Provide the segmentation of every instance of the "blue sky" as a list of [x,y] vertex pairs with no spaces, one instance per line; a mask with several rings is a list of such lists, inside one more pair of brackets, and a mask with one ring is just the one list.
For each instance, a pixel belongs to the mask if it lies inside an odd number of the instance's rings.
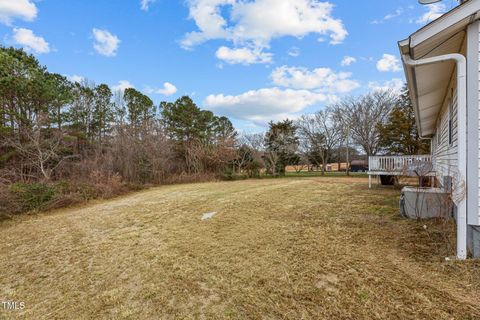
[[185,94],[190,95],[199,106],[230,117],[238,129],[251,132],[260,131],[268,121],[291,118],[320,109],[346,95],[357,95],[369,90],[385,87],[397,88],[404,82],[396,43],[455,5],[456,1],[448,0],[429,6],[420,6],[416,0],[369,0],[359,1],[335,0],[327,2],[316,0],[113,0],[0,0],[0,32],[3,45],[21,47],[35,55],[51,71],[65,75],[75,80],[86,78],[98,84],[105,83],[118,89],[132,86],[147,94],[157,103],[164,100],[171,101]]

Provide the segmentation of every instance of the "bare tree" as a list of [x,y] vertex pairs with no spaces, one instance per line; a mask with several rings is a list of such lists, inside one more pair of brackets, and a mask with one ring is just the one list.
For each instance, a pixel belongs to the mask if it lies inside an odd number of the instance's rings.
[[[339,128],[341,136],[341,144],[337,150],[339,159],[341,156],[341,150],[345,147],[346,174],[348,177],[350,174],[350,153],[351,145],[350,147],[351,139],[351,130],[349,121],[347,121],[346,117],[343,112],[341,108],[337,106],[333,106],[331,109],[333,121],[335,122]],[[340,164],[339,167],[340,170]]]
[[262,157],[265,151],[264,138],[264,134],[262,133],[256,133],[254,134],[248,134],[244,135],[244,141],[248,147],[252,150],[252,155],[254,160],[260,162],[262,162]]
[[237,139],[236,144],[236,157],[233,163],[233,169],[234,173],[237,167],[240,173],[246,166],[248,162],[252,160],[253,156],[253,150],[250,145],[249,147],[249,142],[247,137],[246,135],[242,135]]
[[[239,141],[251,151],[252,163],[258,167],[263,168],[268,164],[269,166],[276,165],[279,160],[277,153],[266,152],[265,141],[265,133],[250,133],[242,135]],[[247,172],[249,169],[247,167]]]
[[7,139],[6,144],[17,152],[21,156],[23,167],[20,171],[20,175],[25,181],[25,171],[28,170],[28,176],[42,180],[47,182],[51,180],[56,169],[65,161],[72,158],[78,158],[78,155],[66,155],[62,154],[64,135],[62,131],[58,130],[53,130],[48,133],[49,137],[45,137],[46,134],[42,128],[36,126],[30,131],[24,131],[24,140],[21,144],[18,140],[12,139]]
[[277,176],[281,173],[277,172],[278,170],[278,166],[281,161],[279,153],[274,151],[270,151],[265,153],[264,158],[265,163],[267,167],[267,174],[272,174],[273,176]]
[[264,143],[264,134],[262,133],[255,133],[253,134],[244,134],[243,138],[245,142],[249,147],[258,152],[263,152],[265,148]]
[[383,91],[375,91],[359,97],[353,97],[347,98],[333,106],[335,116],[349,132],[354,143],[360,146],[368,156],[377,154],[380,150],[380,141],[379,124],[383,124],[387,119],[388,115],[398,100],[398,96],[391,91],[381,90]]
[[308,154],[311,161],[315,162],[318,167],[321,161],[322,170],[322,175],[324,175],[326,166],[328,163],[335,147],[338,147],[342,139],[342,128],[335,118],[332,109],[328,109],[319,111],[312,115],[304,115],[297,121],[297,125],[302,142],[301,143],[302,147]]
[[264,133],[255,133],[251,134],[245,134],[240,138],[245,147],[247,147],[250,153],[250,159],[246,164],[245,168],[247,172],[250,177],[257,177],[260,175],[261,169],[265,168],[265,160],[266,162],[265,153],[265,144]]

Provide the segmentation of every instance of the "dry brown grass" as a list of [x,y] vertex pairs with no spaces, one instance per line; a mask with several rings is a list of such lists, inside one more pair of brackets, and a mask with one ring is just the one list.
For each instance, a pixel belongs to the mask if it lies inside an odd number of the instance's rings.
[[[22,311],[0,311],[0,318],[59,319],[293,319],[478,319],[480,315],[480,263],[471,261],[462,263],[444,260],[445,256],[454,254],[452,224],[438,221],[420,222],[403,220],[398,217],[398,189],[368,189],[364,178],[305,178],[298,179],[255,180],[167,186],[144,191],[115,200],[93,203],[85,207],[29,216],[21,216],[1,223],[0,264],[0,300],[24,301],[27,307]],[[201,221],[202,213],[218,212],[211,220]]]

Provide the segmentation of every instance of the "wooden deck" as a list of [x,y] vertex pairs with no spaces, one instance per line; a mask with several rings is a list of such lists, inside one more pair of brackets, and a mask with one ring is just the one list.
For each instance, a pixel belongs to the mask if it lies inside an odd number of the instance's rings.
[[433,157],[430,155],[411,155],[407,156],[369,156],[369,169],[368,173],[369,177],[369,187],[371,187],[372,176],[390,175],[397,176],[408,176],[412,177],[431,176],[435,176],[435,166]]

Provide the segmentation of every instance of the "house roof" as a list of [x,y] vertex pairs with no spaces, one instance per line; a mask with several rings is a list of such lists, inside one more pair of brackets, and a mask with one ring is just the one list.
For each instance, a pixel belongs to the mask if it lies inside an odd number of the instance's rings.
[[352,160],[351,163],[352,166],[368,166],[368,161],[366,160]]
[[[480,18],[480,0],[469,0],[458,6],[398,43],[402,59],[407,56],[414,60],[426,58],[453,53],[462,53],[465,43],[467,26]],[[455,62],[444,62],[435,64],[419,66],[409,66],[404,63],[404,68],[412,102],[415,109],[419,133],[423,137],[428,137],[434,134],[438,115],[441,110],[455,67]]]

